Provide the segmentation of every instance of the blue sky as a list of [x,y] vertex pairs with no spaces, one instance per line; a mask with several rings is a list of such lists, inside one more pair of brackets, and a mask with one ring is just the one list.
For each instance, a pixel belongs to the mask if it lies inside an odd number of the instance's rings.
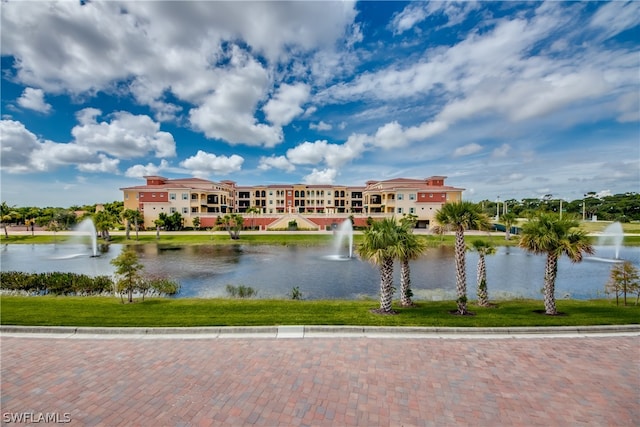
[[414,178],[445,174],[448,184],[466,189],[462,196],[469,201],[538,197],[548,194],[570,200],[581,198],[585,192],[614,193],[640,191],[640,2],[329,2],[178,2],[62,1],[38,2],[9,0],[1,2],[2,94],[1,148],[1,200],[17,206],[69,206],[122,200],[119,188],[141,184],[144,174],[174,178],[196,176],[214,180],[233,180],[242,185],[297,183],[362,185],[369,179]]

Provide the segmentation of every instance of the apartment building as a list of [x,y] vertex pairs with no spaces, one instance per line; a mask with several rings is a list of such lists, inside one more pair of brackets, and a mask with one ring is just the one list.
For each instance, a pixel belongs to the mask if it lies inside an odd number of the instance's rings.
[[319,228],[342,221],[345,217],[353,216],[357,223],[364,223],[368,217],[401,216],[406,213],[418,217],[418,228],[428,228],[438,210],[444,203],[460,201],[464,189],[445,185],[445,176],[434,176],[424,179],[411,179],[401,178],[379,181],[368,181],[365,186],[315,185],[304,184],[239,186],[233,181],[214,182],[198,178],[170,179],[159,176],[146,176],[146,185],[122,188],[125,208],[143,212],[145,227],[152,227],[161,212],[170,215],[176,212],[181,214],[187,227],[193,225],[193,218],[199,217],[202,228],[214,226],[217,218],[227,213],[241,213],[251,217],[251,223],[265,229],[285,216],[298,216],[309,224],[315,224]]

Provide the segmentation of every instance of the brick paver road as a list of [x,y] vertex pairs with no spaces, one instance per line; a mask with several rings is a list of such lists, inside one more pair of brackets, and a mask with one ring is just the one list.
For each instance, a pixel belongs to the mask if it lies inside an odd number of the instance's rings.
[[2,424],[10,424],[11,418],[26,413],[36,419],[55,412],[60,422],[70,418],[70,425],[182,426],[235,425],[431,426],[577,426],[640,426],[640,398],[639,337],[599,337],[504,339],[327,338],[281,339],[264,338],[202,339],[92,339],[65,339],[54,336],[47,338],[3,336],[1,340]]

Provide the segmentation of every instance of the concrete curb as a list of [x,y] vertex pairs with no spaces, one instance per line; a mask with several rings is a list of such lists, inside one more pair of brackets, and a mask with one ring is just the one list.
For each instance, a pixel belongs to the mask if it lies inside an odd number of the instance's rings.
[[346,337],[397,338],[427,338],[448,337],[452,338],[531,337],[552,336],[561,337],[597,335],[640,335],[640,323],[629,325],[602,325],[570,327],[507,327],[485,328],[461,327],[392,327],[311,325],[307,326],[294,325],[278,326],[222,327],[161,327],[155,328],[133,327],[84,327],[0,325],[0,335],[40,336],[60,338],[66,337],[81,338],[179,338],[183,339],[196,338],[279,338]]

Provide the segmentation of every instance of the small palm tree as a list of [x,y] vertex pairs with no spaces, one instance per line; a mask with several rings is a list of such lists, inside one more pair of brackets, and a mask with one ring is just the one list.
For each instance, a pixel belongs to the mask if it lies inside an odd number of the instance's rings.
[[487,216],[482,213],[479,206],[470,202],[461,201],[453,203],[446,203],[442,207],[436,214],[436,221],[445,226],[451,226],[455,231],[455,261],[456,271],[457,313],[463,315],[468,314],[467,306],[466,283],[466,274],[465,257],[466,247],[464,239],[464,234],[465,230],[470,228],[485,229],[489,227],[489,220]]
[[397,250],[400,238],[398,234],[399,228],[393,218],[386,218],[380,221],[373,222],[371,226],[363,232],[363,239],[358,248],[358,252],[362,258],[368,260],[379,267],[380,271],[380,308],[378,311],[383,314],[393,314],[392,306],[393,290],[393,267],[394,259],[397,255]]
[[472,249],[478,253],[479,257],[477,267],[477,287],[478,305],[485,307],[489,306],[486,276],[486,265],[485,256],[494,254],[496,251],[495,247],[489,242],[479,239],[472,242]]
[[511,227],[515,224],[516,220],[517,219],[515,214],[510,212],[509,212],[502,215],[501,219],[505,226],[505,240],[510,240],[511,235],[510,234]]
[[401,264],[401,306],[413,306],[411,298],[413,295],[411,288],[410,266],[409,261],[417,259],[424,251],[427,246],[424,240],[412,232],[417,220],[417,216],[413,215],[405,215],[400,221],[399,238],[400,236],[400,244],[398,248],[398,254]]
[[585,232],[577,228],[579,225],[578,221],[566,217],[561,219],[557,214],[540,213],[523,226],[520,247],[531,253],[546,255],[546,259],[544,279],[544,297],[545,313],[552,316],[557,314],[555,299],[555,282],[557,274],[558,262],[559,257],[564,254],[573,262],[581,262],[584,254],[593,254],[594,250]]

